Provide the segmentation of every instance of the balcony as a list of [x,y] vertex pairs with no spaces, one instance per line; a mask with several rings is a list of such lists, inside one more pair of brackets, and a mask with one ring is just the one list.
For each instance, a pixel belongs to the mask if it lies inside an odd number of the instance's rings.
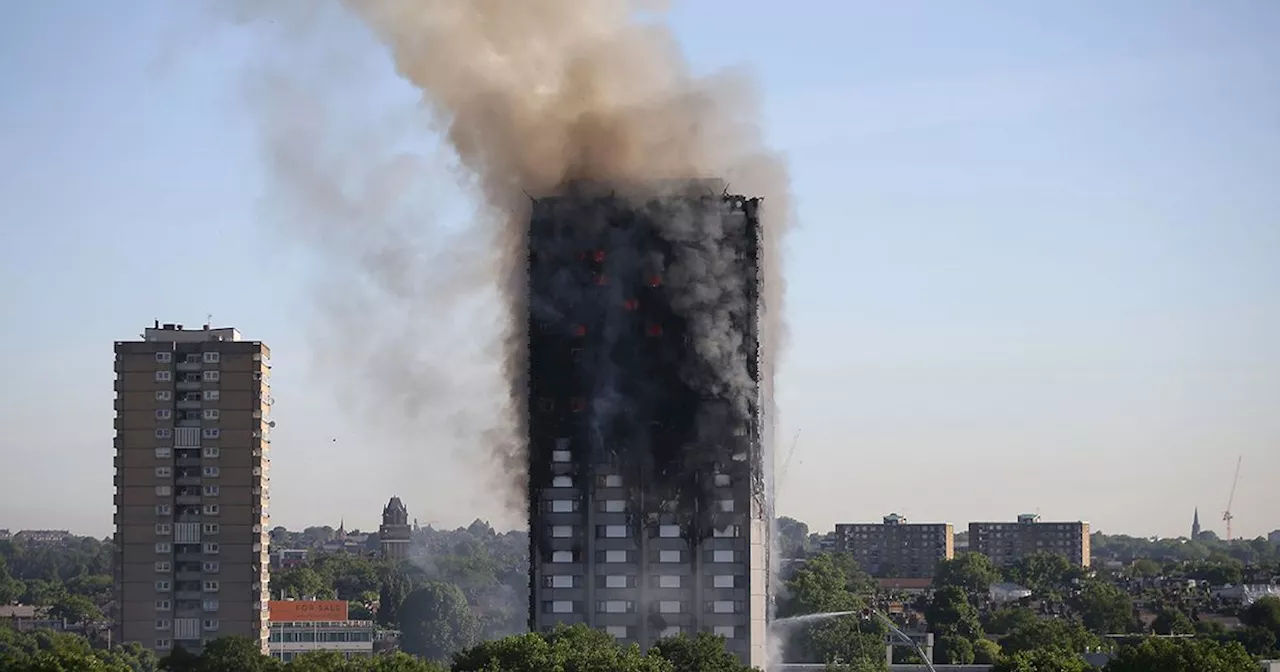
[[187,590],[183,591],[177,591],[174,597],[178,600],[199,600],[203,598],[203,593],[199,590]]
[[[197,486],[201,485],[201,478],[198,476],[180,476],[175,479],[175,485],[180,486]],[[184,503],[180,498],[178,503],[180,504]]]
[[180,372],[187,372],[200,371],[203,366],[202,361],[198,359],[193,360],[185,360],[176,363],[175,368]]
[[181,468],[184,467],[200,467],[202,463],[199,457],[178,457],[175,462],[177,467]]
[[175,499],[176,503],[180,505],[199,505],[201,502],[201,495],[177,495]]
[[202,579],[202,572],[198,571],[180,571],[175,574],[175,579],[179,581],[198,581]]
[[177,409],[201,409],[201,403],[200,399],[189,400],[183,399],[176,402]]
[[175,388],[180,391],[200,390],[201,386],[201,382],[197,379],[195,380],[180,380],[175,383]]

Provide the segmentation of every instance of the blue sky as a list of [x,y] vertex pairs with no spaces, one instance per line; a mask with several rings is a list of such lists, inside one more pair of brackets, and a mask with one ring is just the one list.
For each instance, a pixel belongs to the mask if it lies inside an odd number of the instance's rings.
[[[1211,528],[1225,506],[1237,454],[1245,463],[1234,508],[1236,531],[1252,537],[1280,526],[1280,235],[1280,43],[1280,6],[1264,0],[1087,2],[702,2],[679,3],[670,21],[698,71],[745,64],[758,78],[769,142],[788,157],[801,227],[787,240],[790,347],[779,379],[785,443],[800,429],[797,453],[780,486],[780,509],[820,528],[899,512],[914,520],[997,520],[1036,510],[1047,518],[1088,520],[1106,532],[1184,534],[1197,504]],[[0,301],[6,327],[0,334],[0,527],[58,527],[106,535],[111,525],[111,342],[135,337],[152,320],[232,325],[273,347],[276,434],[273,450],[273,520],[291,527],[327,523],[371,527],[387,497],[397,493],[421,521],[458,525],[478,515],[504,520],[489,490],[449,450],[370,432],[367,419],[346,411],[315,357],[314,258],[261,222],[266,170],[240,84],[260,45],[196,12],[194,2],[64,0],[8,4],[0,27]],[[376,86],[399,87],[389,66]]]

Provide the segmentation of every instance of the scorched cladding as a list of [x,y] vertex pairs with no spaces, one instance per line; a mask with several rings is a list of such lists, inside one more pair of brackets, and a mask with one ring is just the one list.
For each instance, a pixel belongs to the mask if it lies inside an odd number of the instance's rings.
[[645,646],[665,635],[711,631],[727,637],[729,647],[750,662],[763,653],[768,514],[762,461],[759,388],[760,200],[728,194],[718,182],[687,182],[620,193],[579,185],[557,196],[534,200],[529,231],[529,474],[531,549],[531,627],[540,630],[558,623],[586,623]]

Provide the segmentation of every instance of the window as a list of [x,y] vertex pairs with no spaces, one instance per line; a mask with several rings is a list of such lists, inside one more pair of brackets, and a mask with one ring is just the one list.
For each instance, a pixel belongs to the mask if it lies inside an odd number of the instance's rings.
[[219,581],[203,581],[203,592],[219,592]]
[[600,487],[622,487],[622,479],[620,475],[614,474],[609,474],[600,477],[599,482]]
[[209,631],[215,631],[219,629],[219,621],[215,619],[204,619],[203,626],[204,630]]
[[681,550],[661,550],[659,553],[658,562],[663,563],[677,563],[681,562]]
[[608,600],[606,601],[601,601],[597,603],[597,613],[629,613],[634,612],[634,602],[623,600]]
[[171,371],[167,370],[157,370],[155,373],[155,382],[170,382],[172,375]]
[[164,420],[171,419],[172,415],[172,410],[168,409],[156,409],[155,414],[156,419],[160,420]]
[[719,500],[719,506],[722,512],[734,512],[734,501],[731,499]]
[[220,564],[215,561],[210,561],[208,562],[204,562],[202,566],[202,571],[209,573],[216,573],[220,571]]
[[552,553],[551,562],[554,563],[573,563],[573,552],[566,550],[559,550]]
[[219,505],[215,504],[205,504],[203,507],[203,515],[214,516],[219,515]]
[[155,431],[155,437],[159,439],[167,439],[172,438],[173,432],[172,428],[157,428]]
[[569,538],[573,536],[573,530],[572,526],[566,525],[551,526],[551,536],[554,538]]
[[159,592],[166,592],[170,590],[171,585],[170,581],[155,581],[155,590]]
[[158,485],[155,490],[157,496],[171,496],[171,486],[165,485]]
[[220,550],[219,544],[214,542],[205,542],[203,545],[203,552],[210,555],[219,554]]
[[155,611],[167,611],[171,609],[171,602],[168,600],[157,600],[155,603]]
[[657,578],[657,586],[660,588],[680,588],[681,584],[681,576],[677,575],[659,575]]
[[168,639],[156,639],[155,642],[155,650],[169,650],[171,647],[171,641]]
[[571,588],[575,587],[576,577],[572,575],[553,575],[549,576],[544,576],[544,586],[550,588]]
[[171,552],[171,547],[170,543],[166,542],[155,543],[155,552],[158,554],[166,554]]
[[204,477],[218,477],[219,473],[219,467],[215,466],[204,466],[202,472]]
[[710,613],[722,614],[739,613],[740,602],[725,600],[717,600],[707,604],[707,611]]
[[154,566],[155,572],[160,573],[165,573],[171,571],[171,563],[167,561],[157,561]]
[[719,563],[730,563],[736,561],[736,553],[732,550],[715,550],[712,554],[712,562]]
[[552,462],[561,463],[566,463],[571,461],[571,453],[567,450],[556,450],[552,452]]
[[158,459],[165,459],[171,457],[171,448],[167,447],[161,447],[154,450],[155,457]]
[[571,476],[555,476],[552,480],[551,487],[556,488],[569,488],[573,487],[573,482]]
[[555,500],[550,500],[550,508],[552,513],[569,513],[576,512],[578,508],[576,500],[559,499]]
[[220,433],[218,428],[203,428],[202,431],[202,438],[207,439],[215,439],[219,438]]
[[714,626],[713,632],[716,636],[723,637],[727,639],[733,639],[736,635],[736,630],[735,626]]
[[216,370],[206,370],[202,372],[202,380],[205,382],[218,382],[220,379],[220,372]]
[[155,361],[158,363],[166,363],[171,362],[172,358],[172,352],[155,352]]
[[169,390],[157,390],[155,393],[155,399],[158,401],[170,401],[172,397],[172,392]]
[[630,587],[629,575],[604,575],[604,587],[609,588],[619,588],[624,589]]
[[609,563],[625,563],[628,559],[628,555],[626,550],[606,550],[604,556],[604,562]]
[[202,532],[205,534],[218,534],[219,530],[219,525],[215,523],[205,523],[202,527]]
[[680,536],[681,532],[679,525],[671,524],[667,524],[663,525],[660,525],[658,531],[660,537],[667,538],[676,538]]
[[171,506],[167,504],[160,504],[155,506],[156,515],[165,516],[170,515],[171,511]]
[[603,502],[603,508],[604,512],[613,513],[621,513],[626,511],[626,504],[625,500],[607,500]]
[[720,538],[736,538],[740,536],[740,527],[737,525],[729,525],[724,528],[713,530],[713,536]]
[[171,524],[167,523],[156,523],[155,526],[155,534],[160,535],[166,535],[171,534],[172,529]]
[[715,575],[713,578],[713,587],[718,589],[729,588],[735,588],[735,577],[732,575]]
[[170,467],[156,467],[154,471],[155,476],[159,478],[166,478],[171,477],[172,472]]
[[216,599],[205,599],[202,604],[202,609],[207,612],[217,612],[219,608],[219,601]]
[[727,487],[731,485],[731,480],[728,474],[719,473],[714,475],[714,482],[715,486],[720,487]]
[[203,409],[202,414],[203,419],[208,420],[218,420],[220,413],[218,409]]
[[203,352],[203,363],[220,363],[220,352]]
[[627,638],[629,635],[629,628],[626,626],[607,626],[605,629],[606,633],[616,638]]
[[572,601],[564,600],[554,601],[544,602],[544,612],[549,613],[559,613],[561,614],[574,612],[574,604]]
[[219,486],[215,485],[207,485],[203,487],[203,492],[204,496],[219,496]]
[[211,390],[203,390],[202,394],[204,401],[218,401],[220,396],[220,391],[215,389]]
[[679,601],[669,600],[658,601],[658,612],[664,614],[675,614],[683,612],[683,604]]
[[219,458],[219,448],[215,446],[211,446],[209,447],[204,447],[202,453],[205,458]]
[[597,538],[626,538],[628,535],[628,528],[624,525],[606,525],[602,526],[597,526]]

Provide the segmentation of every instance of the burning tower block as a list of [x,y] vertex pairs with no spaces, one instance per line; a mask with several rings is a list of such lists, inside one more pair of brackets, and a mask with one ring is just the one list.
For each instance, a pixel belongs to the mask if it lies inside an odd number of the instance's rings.
[[727,647],[751,665],[765,665],[770,501],[764,461],[759,335],[761,284],[759,199],[729,194],[720,181],[684,181],[627,188],[576,183],[555,196],[534,199],[528,238],[529,513],[531,554],[530,628],[541,631],[559,624],[585,623],[645,648],[665,636],[705,631],[726,637]]

